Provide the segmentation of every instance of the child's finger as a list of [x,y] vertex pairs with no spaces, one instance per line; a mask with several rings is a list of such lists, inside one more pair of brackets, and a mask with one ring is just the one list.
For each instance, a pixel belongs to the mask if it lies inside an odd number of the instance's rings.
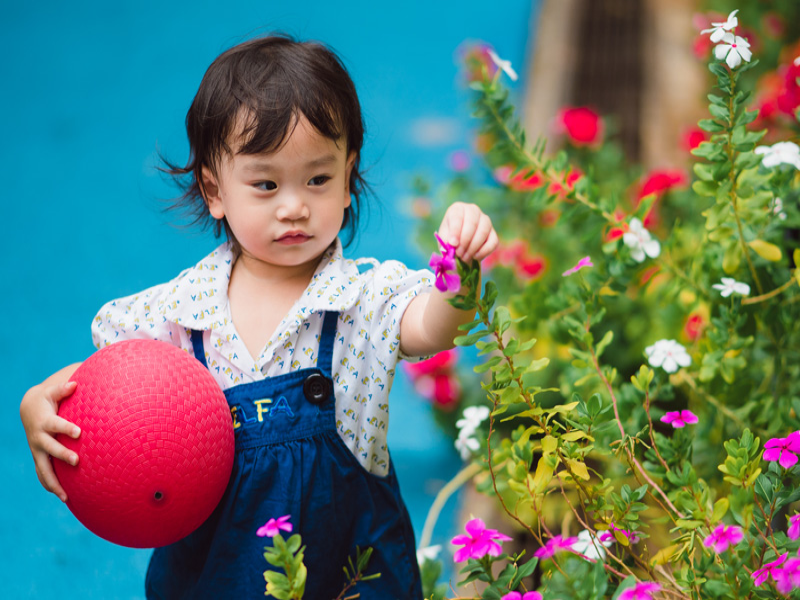
[[57,478],[50,459],[46,454],[43,454],[35,460],[36,472],[41,485],[48,491],[59,497],[63,502],[67,502],[67,495]]
[[44,430],[52,434],[62,434],[77,439],[80,435],[80,428],[73,423],[57,415],[53,415],[46,422],[44,426]]
[[466,262],[469,257],[469,249],[476,235],[482,213],[476,210],[466,210],[463,218],[459,241],[458,249],[456,253],[460,257]]
[[40,447],[46,454],[69,464],[73,466],[77,465],[79,459],[77,454],[73,451],[69,449],[59,442],[52,436],[48,435],[43,435],[41,440]]
[[481,214],[475,226],[475,229],[464,252],[463,260],[468,263],[472,258],[476,256],[487,240],[492,230],[492,224],[490,219],[486,214]]
[[460,246],[461,236],[461,231],[463,226],[464,214],[463,204],[459,203],[455,203],[447,209],[440,230],[440,236],[444,242],[456,247]]
[[69,381],[65,383],[50,386],[44,390],[44,396],[55,402],[59,402],[70,396],[75,390],[77,386],[77,382],[73,381]]
[[485,258],[490,254],[496,250],[499,244],[499,239],[496,231],[492,229],[487,240],[480,250],[475,254],[474,258],[481,262]]

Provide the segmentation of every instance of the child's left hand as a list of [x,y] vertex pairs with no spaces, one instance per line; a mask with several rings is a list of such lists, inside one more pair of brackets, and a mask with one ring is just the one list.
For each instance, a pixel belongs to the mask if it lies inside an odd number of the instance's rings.
[[459,202],[454,202],[447,210],[440,225],[438,233],[442,241],[456,247],[456,255],[463,261],[469,264],[473,258],[480,261],[496,249],[498,245],[498,237],[489,217],[476,205]]

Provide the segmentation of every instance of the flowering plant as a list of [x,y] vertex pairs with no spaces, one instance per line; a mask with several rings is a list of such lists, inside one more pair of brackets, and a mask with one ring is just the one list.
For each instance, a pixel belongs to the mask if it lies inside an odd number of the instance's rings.
[[[764,141],[745,75],[758,64],[756,48],[740,30],[738,11],[711,20],[704,34],[711,44],[709,68],[715,83],[701,137],[693,143],[691,172],[671,169],[642,174],[627,164],[600,122],[594,123],[552,157],[541,140],[529,147],[502,81],[504,68],[484,69],[470,77],[491,184],[482,184],[462,171],[437,194],[443,207],[453,198],[468,196],[483,206],[506,242],[483,264],[485,287],[477,294],[475,277],[461,276],[462,295],[474,299],[475,320],[465,326],[455,345],[476,348],[482,387],[463,386],[468,412],[454,412],[462,423],[456,442],[467,464],[454,481],[473,481],[478,491],[492,498],[509,527],[503,534],[473,519],[454,543],[462,548],[454,556],[472,598],[615,599],[800,597],[800,491],[798,487],[800,440],[800,225],[800,155],[795,138]],[[545,256],[535,278],[525,277],[518,264],[521,256]],[[429,598],[445,593],[426,580]],[[430,536],[427,526],[420,542],[425,547]]]

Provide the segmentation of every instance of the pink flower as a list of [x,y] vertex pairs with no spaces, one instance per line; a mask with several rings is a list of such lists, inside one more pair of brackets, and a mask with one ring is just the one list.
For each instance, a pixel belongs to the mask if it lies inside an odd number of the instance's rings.
[[788,560],[782,569],[778,569],[772,573],[775,580],[777,590],[783,594],[788,594],[791,590],[800,586],[800,558],[795,557]]
[[573,267],[564,272],[561,276],[565,277],[575,273],[584,267],[593,267],[590,256],[586,256],[578,261],[578,263]]
[[741,528],[734,525],[728,526],[721,524],[716,527],[712,533],[703,540],[704,546],[713,548],[716,553],[724,552],[728,547],[737,545],[743,538],[743,532]]
[[660,420],[665,423],[670,424],[675,428],[681,428],[688,424],[694,424],[698,422],[699,418],[689,410],[683,410],[681,411],[677,411],[667,412]]
[[661,585],[654,582],[638,582],[631,588],[626,589],[619,595],[618,600],[652,600],[652,594],[653,594],[661,590]]
[[451,541],[452,545],[463,546],[455,552],[454,562],[462,562],[468,559],[480,559],[486,555],[495,556],[499,556],[503,550],[497,540],[502,541],[509,541],[513,539],[495,530],[486,528],[484,522],[480,519],[476,518],[471,520],[465,525],[466,535],[459,535],[454,537]]
[[800,513],[798,513],[789,517],[789,527],[787,531],[787,535],[789,539],[796,540],[800,537]]
[[502,597],[501,600],[542,600],[543,598],[539,592],[533,591],[522,594],[519,592],[514,591],[507,594]]
[[259,528],[256,533],[259,537],[274,537],[279,534],[281,530],[288,532],[292,532],[292,524],[288,522],[290,515],[286,515],[275,519],[273,518],[268,520],[266,524]]
[[460,277],[456,271],[455,247],[445,242],[435,233],[434,235],[439,243],[441,250],[441,255],[433,254],[428,265],[434,270],[436,278],[435,283],[436,288],[442,292],[457,292],[460,288],[461,284]]
[[781,570],[780,566],[785,562],[788,556],[788,553],[784,553],[779,558],[772,562],[765,564],[762,568],[757,570],[752,573],[752,577],[754,581],[754,585],[758,587],[771,576],[775,579],[777,574]]
[[433,375],[442,371],[449,371],[454,365],[457,358],[455,349],[450,349],[434,354],[431,358],[413,363],[407,361],[403,361],[405,371],[410,377],[415,378],[425,375]]
[[767,461],[778,461],[783,468],[788,469],[795,465],[799,459],[795,453],[800,452],[800,431],[795,431],[785,438],[773,438],[767,441],[764,446],[765,450],[763,454],[763,459]]
[[617,531],[627,537],[631,545],[637,544],[640,539],[636,531],[631,531],[617,527],[613,522],[609,524],[610,530],[601,532],[597,538],[603,543],[608,542],[615,542],[616,539],[612,531]]
[[535,557],[540,558],[551,558],[557,553],[565,551],[572,551],[572,546],[578,542],[578,537],[563,538],[561,535],[557,535],[548,540],[545,546],[538,549],[534,554]]
[[602,142],[603,132],[604,131],[603,122],[598,113],[587,107],[568,107],[561,110],[557,117],[557,125],[558,129],[566,133],[571,143],[576,146],[597,146]]

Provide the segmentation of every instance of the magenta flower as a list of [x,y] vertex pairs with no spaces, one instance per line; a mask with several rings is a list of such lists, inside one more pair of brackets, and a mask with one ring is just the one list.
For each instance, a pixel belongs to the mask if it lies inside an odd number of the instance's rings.
[[787,531],[787,535],[789,539],[796,540],[800,537],[800,513],[798,513],[789,517],[789,527]]
[[259,537],[274,537],[279,534],[281,530],[288,532],[292,532],[292,524],[288,522],[290,515],[286,515],[276,519],[272,518],[268,520],[266,524],[259,528],[256,533]]
[[713,548],[714,552],[719,553],[724,552],[728,547],[737,545],[743,538],[743,532],[741,528],[734,525],[728,526],[721,524],[714,529],[712,533],[703,540],[704,546]]
[[698,417],[689,410],[683,410],[681,411],[677,411],[667,412],[660,420],[665,423],[670,424],[675,428],[682,428],[688,424],[694,424],[698,422]]
[[465,525],[466,535],[459,535],[454,537],[451,541],[452,545],[464,546],[455,552],[454,562],[462,562],[468,559],[480,559],[486,555],[495,556],[499,556],[503,550],[497,540],[502,541],[509,541],[513,539],[492,529],[487,529],[484,522],[479,517],[471,520]]
[[788,469],[795,465],[799,459],[795,453],[800,452],[800,431],[795,431],[785,438],[773,438],[767,441],[764,446],[765,450],[762,458],[767,461],[778,461],[783,468]]
[[441,248],[441,255],[433,254],[428,265],[434,270],[435,276],[435,285],[438,290],[442,292],[457,292],[461,286],[461,280],[456,270],[455,247],[443,241],[435,232],[434,234]]
[[539,592],[533,591],[522,594],[519,592],[514,591],[507,594],[502,597],[501,600],[542,600],[543,598]]
[[618,598],[618,600],[652,600],[653,594],[661,590],[661,585],[654,582],[637,582],[634,586],[623,591]]
[[565,551],[571,551],[573,550],[572,546],[578,542],[578,538],[574,537],[564,538],[560,535],[556,535],[546,542],[545,546],[538,549],[534,554],[535,557],[540,558],[551,558],[557,553]]
[[776,560],[766,564],[761,568],[752,573],[752,577],[754,580],[754,585],[757,587],[764,583],[770,576],[774,579],[776,579],[778,574],[781,570],[781,566],[786,560],[788,556],[788,553],[784,553]]
[[584,267],[593,267],[590,256],[586,256],[578,261],[578,263],[573,267],[569,269],[562,274],[562,277],[565,277],[575,273]]
[[795,557],[788,560],[782,569],[773,572],[773,576],[775,580],[777,590],[783,594],[787,594],[795,588],[800,587],[800,558]]
[[631,531],[617,527],[613,522],[609,524],[611,530],[604,531],[599,534],[598,539],[603,543],[617,541],[612,531],[617,531],[621,533],[626,537],[627,537],[631,545],[637,544],[640,539],[636,531]]

